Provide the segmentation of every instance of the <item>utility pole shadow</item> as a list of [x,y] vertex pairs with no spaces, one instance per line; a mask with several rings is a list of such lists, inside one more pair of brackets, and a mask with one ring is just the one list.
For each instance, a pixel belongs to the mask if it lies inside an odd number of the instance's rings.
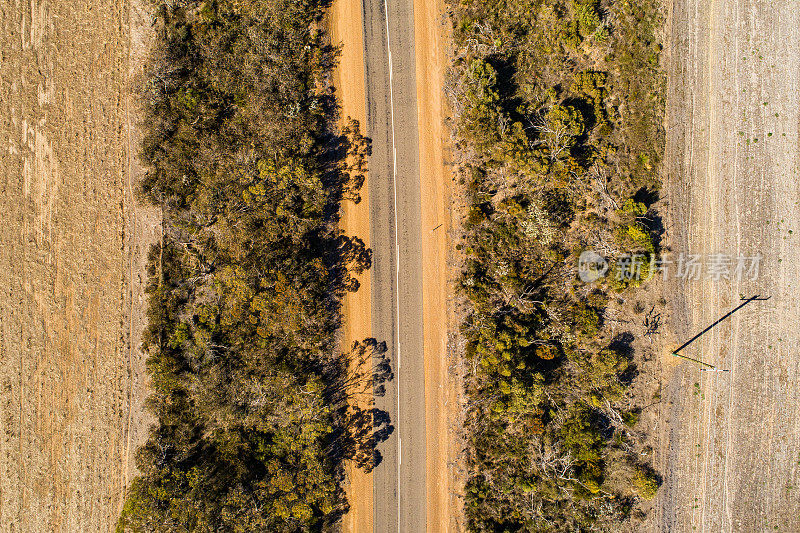
[[762,297],[760,295],[756,295],[749,298],[742,297],[743,302],[738,306],[727,313],[673,351],[672,350],[672,355],[694,362],[709,368],[710,369],[715,369],[717,368],[713,365],[678,353],[684,349],[720,323],[748,304],[754,301],[764,301],[769,300],[772,296]]

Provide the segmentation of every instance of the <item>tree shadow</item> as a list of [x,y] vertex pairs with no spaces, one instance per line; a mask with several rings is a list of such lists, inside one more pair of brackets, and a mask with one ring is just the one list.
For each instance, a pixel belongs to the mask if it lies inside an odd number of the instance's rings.
[[383,460],[377,448],[378,444],[388,439],[394,430],[389,413],[375,407],[374,398],[385,395],[385,383],[394,379],[391,362],[387,355],[388,350],[385,342],[370,338],[362,340],[354,342],[352,349],[343,357],[346,375],[334,385],[329,386],[329,397],[334,398],[340,407],[337,411],[340,418],[337,445],[332,450],[335,457],[340,460],[351,460],[359,468],[366,472],[370,472]]
[[658,190],[642,187],[633,196],[634,201],[643,203],[648,209],[648,211],[641,221],[651,234],[654,246],[657,252],[661,250],[662,238],[665,232],[664,222],[662,216],[652,207],[661,199]]
[[638,376],[639,372],[637,367],[633,361],[635,351],[633,344],[635,338],[633,334],[629,332],[625,332],[615,336],[608,345],[608,349],[616,353],[626,360],[627,364],[626,368],[618,376],[619,381],[625,386],[630,386],[634,379]]

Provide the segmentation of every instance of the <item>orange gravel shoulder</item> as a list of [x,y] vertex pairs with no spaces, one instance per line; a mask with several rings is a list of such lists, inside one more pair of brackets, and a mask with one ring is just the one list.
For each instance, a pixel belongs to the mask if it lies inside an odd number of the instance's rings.
[[422,216],[423,308],[425,365],[427,522],[429,531],[459,531],[459,501],[456,497],[455,458],[459,456],[454,448],[454,423],[457,419],[457,380],[452,379],[449,370],[449,333],[451,324],[449,308],[453,274],[449,268],[448,253],[450,249],[452,171],[446,165],[448,146],[445,122],[447,115],[444,92],[449,30],[443,0],[415,4],[415,43]]
[[[342,47],[339,65],[335,72],[335,84],[341,107],[341,118],[343,123],[349,117],[360,122],[362,134],[366,132],[366,111],[363,49],[363,31],[360,0],[335,0],[330,13],[331,38],[333,43]],[[372,474],[366,473],[350,463],[345,466],[347,482],[345,487],[350,508],[343,520],[343,531],[351,533],[373,531],[373,487]],[[342,350],[349,350],[353,342],[372,337],[371,316],[370,281],[371,272],[367,270],[358,277],[360,285],[359,291],[346,295],[343,308]],[[370,243],[369,177],[360,192],[361,203],[345,202],[342,207],[341,227],[346,234],[360,237],[368,247]],[[364,399],[365,404],[370,400]]]

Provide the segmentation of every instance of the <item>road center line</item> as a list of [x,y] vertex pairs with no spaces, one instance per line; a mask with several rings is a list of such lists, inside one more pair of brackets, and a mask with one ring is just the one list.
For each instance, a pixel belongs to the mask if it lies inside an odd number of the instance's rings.
[[387,0],[383,0],[384,10],[389,76],[390,110],[392,137],[393,161],[393,204],[395,237],[396,259],[396,327],[397,347],[398,369],[396,378],[397,382],[397,415],[396,426],[398,434],[398,440],[397,453],[398,457],[397,474],[397,518],[398,532],[400,529],[401,505],[401,496],[400,485],[401,481],[400,470],[402,459],[402,451],[400,433],[400,399],[401,395],[400,382],[400,296],[399,283],[400,261],[398,226],[397,203],[397,156],[395,140],[394,108],[393,93],[393,68],[390,41]]

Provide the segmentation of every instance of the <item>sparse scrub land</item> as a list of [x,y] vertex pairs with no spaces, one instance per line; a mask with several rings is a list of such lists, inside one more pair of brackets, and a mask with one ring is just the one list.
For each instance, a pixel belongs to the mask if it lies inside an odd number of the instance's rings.
[[375,376],[347,373],[354,359],[380,357],[386,348],[371,340],[356,344],[348,355],[337,350],[342,295],[358,287],[351,273],[370,267],[370,253],[359,239],[343,235],[337,225],[341,201],[357,201],[370,145],[352,121],[343,133],[335,134],[336,106],[328,77],[337,55],[319,28],[324,4],[289,0],[188,0],[156,4],[158,38],[144,95],[146,121],[142,155],[149,168],[141,193],[164,210],[163,242],[151,252],[149,276],[149,326],[145,335],[152,394],[147,402],[158,421],[136,459],[141,474],[132,484],[119,525],[120,531],[317,531],[335,522],[347,506],[340,485],[342,460],[353,459],[367,470],[373,465],[372,414],[354,408],[349,399],[360,391],[372,395]]
[[[663,143],[664,82],[659,67],[662,15],[659,1],[538,0],[490,3],[481,0],[452,0],[456,55],[448,88],[453,109],[457,168],[468,195],[468,211],[460,244],[464,265],[458,288],[467,305],[462,331],[466,341],[468,475],[465,506],[469,531],[617,531],[636,520],[636,502],[654,497],[659,478],[642,460],[640,439],[636,438],[637,411],[623,411],[620,401],[635,373],[629,335],[618,331],[612,336],[604,315],[610,301],[623,291],[634,291],[637,280],[617,279],[616,260],[625,254],[640,253],[644,277],[651,257],[658,252],[658,219],[651,206],[657,198]],[[575,267],[580,252],[594,249],[606,257],[613,267],[605,278],[591,285],[577,281]]]

